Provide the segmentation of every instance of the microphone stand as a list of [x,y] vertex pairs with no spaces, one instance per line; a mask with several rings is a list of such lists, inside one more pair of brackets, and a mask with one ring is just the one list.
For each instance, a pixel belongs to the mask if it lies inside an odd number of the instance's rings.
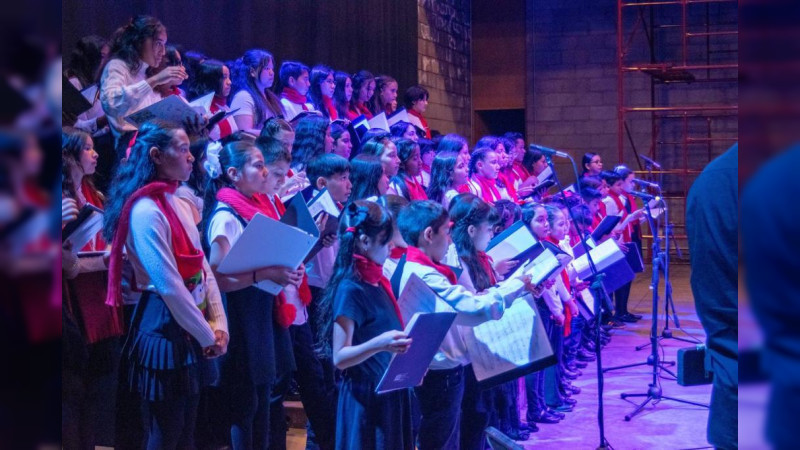
[[[667,363],[659,360],[657,318],[660,276],[660,267],[668,262],[668,253],[669,247],[665,247],[667,251],[662,251],[661,242],[654,224],[649,203],[645,201],[648,222],[654,231],[653,235],[652,276],[651,286],[652,290],[652,307],[653,317],[650,334],[651,353],[648,357],[647,362],[613,368],[606,370],[643,365],[652,365],[652,381],[648,386],[647,393],[620,393],[622,399],[633,397],[646,397],[630,414],[624,416],[625,421],[629,421],[640,412],[650,402],[656,404],[662,400],[669,400],[681,403],[709,408],[707,404],[672,397],[664,396],[659,381],[659,370],[664,370],[674,376],[676,375],[664,367],[664,365],[674,365],[674,362]],[[668,274],[668,266],[664,266],[665,272]],[[665,291],[669,292],[668,288],[665,282]],[[668,245],[668,236],[665,232],[665,236]],[[666,217],[664,222],[669,223]],[[665,207],[665,217],[667,212]]]
[[[670,256],[669,252],[670,244],[670,239],[675,243],[678,254],[680,254],[680,250],[677,246],[677,241],[674,236],[673,228],[673,224],[668,221],[668,208],[666,203],[663,199],[661,200],[664,210],[664,219],[666,223],[664,232],[665,250],[663,260],[663,265],[665,284],[665,325],[660,335],[657,340],[659,342],[666,339],[673,339],[694,344],[701,344],[702,342],[685,331],[681,328],[674,302],[672,294],[672,286],[669,273],[670,263]],[[689,338],[675,336],[670,328],[670,307],[672,310],[672,321],[677,329],[687,334]],[[649,204],[645,201],[645,205],[647,209],[648,221],[653,228]],[[651,341],[635,347],[635,351],[639,351],[651,345]],[[654,242],[658,230],[654,228]],[[671,371],[667,370],[666,371],[674,376]]]
[[[599,445],[595,448],[598,450],[608,450],[609,444],[605,436],[603,394],[604,383],[602,366],[600,337],[601,315],[600,307],[601,301],[605,301],[607,295],[602,284],[605,274],[599,273],[590,253],[591,248],[589,246],[586,239],[586,235],[579,229],[579,234],[581,237],[581,244],[587,257],[591,274],[592,272],[590,290],[594,293],[595,299],[593,312],[597,330],[595,337],[595,350],[597,370],[598,394],[598,413],[599,437]],[[563,187],[559,179],[550,154],[545,153],[547,163],[551,170],[557,187],[566,205],[566,195],[564,194]],[[577,166],[574,160],[570,155],[566,155],[571,162],[575,176],[576,182],[576,188],[580,196],[580,187]],[[567,208],[573,224],[577,224],[571,208]]]

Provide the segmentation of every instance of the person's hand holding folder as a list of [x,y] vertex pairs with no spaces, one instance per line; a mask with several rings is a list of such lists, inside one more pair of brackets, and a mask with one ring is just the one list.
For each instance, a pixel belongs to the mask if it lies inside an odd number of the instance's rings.
[[390,330],[374,338],[374,342],[379,351],[386,351],[392,353],[406,353],[411,345],[412,341],[404,331],[396,330]]

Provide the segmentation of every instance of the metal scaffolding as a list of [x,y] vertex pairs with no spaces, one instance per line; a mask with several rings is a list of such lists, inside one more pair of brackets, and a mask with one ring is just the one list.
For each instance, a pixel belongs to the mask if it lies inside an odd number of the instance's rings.
[[[737,121],[738,107],[736,99],[725,98],[713,104],[700,101],[703,95],[692,96],[691,89],[706,87],[705,96],[709,90],[736,89],[738,70],[738,29],[736,0],[699,0],[629,1],[617,0],[618,150],[619,162],[625,162],[631,151],[638,165],[631,165],[638,177],[661,183],[664,188],[664,197],[673,212],[670,216],[674,221],[676,248],[671,249],[674,261],[689,261],[684,219],[687,192],[704,166],[737,140]],[[646,170],[638,156],[642,154],[658,161],[670,161],[660,170]],[[649,81],[649,99],[643,100],[641,91],[634,95],[634,87],[643,83],[642,76]],[[648,254],[652,237],[645,229],[643,247]],[[649,126],[632,131],[632,122],[641,123],[649,118]]]

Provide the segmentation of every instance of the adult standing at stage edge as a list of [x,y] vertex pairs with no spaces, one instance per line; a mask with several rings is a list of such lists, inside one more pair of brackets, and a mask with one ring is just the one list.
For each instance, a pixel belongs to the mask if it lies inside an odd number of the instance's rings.
[[697,178],[690,191],[687,200],[686,223],[689,242],[691,265],[691,284],[697,313],[707,336],[707,366],[713,373],[714,379],[708,424],[708,441],[717,448],[726,449],[737,448],[738,434],[738,210],[738,143],[708,165]]

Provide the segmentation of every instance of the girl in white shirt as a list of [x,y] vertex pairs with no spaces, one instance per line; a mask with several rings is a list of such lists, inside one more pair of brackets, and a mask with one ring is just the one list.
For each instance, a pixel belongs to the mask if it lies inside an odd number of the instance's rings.
[[458,188],[464,185],[468,178],[468,158],[458,153],[450,151],[444,151],[437,154],[432,163],[430,184],[427,190],[428,198],[441,204],[447,209],[453,197],[459,194]]
[[237,110],[232,114],[239,130],[246,131],[254,135],[258,136],[266,120],[271,117],[282,116],[284,113],[278,97],[269,89],[273,86],[275,76],[273,56],[265,50],[259,49],[252,49],[245,52],[243,56],[236,60],[233,69],[233,95],[230,99],[230,110]]
[[157,67],[164,56],[167,39],[166,28],[155,18],[148,16],[137,16],[127,25],[117,30],[111,45],[111,58],[103,70],[100,83],[100,100],[116,142],[117,155],[120,159],[125,156],[125,152],[136,130],[135,126],[126,121],[125,117],[159,101],[161,97],[153,88],[166,84],[177,85],[189,77],[182,66],[172,66],[150,77],[146,76],[147,67]]
[[179,183],[189,178],[194,160],[189,150],[189,138],[182,129],[149,122],[141,126],[129,160],[121,165],[113,181],[104,216],[104,236],[113,243],[110,260],[107,304],[120,307],[123,245],[133,269],[137,286],[143,293],[132,318],[123,352],[129,366],[128,379],[130,390],[141,396],[148,448],[194,448],[193,438],[201,385],[206,381],[201,375],[202,359],[220,356],[226,352],[228,340],[227,321],[214,275],[201,248],[200,239],[189,210],[173,195]]

